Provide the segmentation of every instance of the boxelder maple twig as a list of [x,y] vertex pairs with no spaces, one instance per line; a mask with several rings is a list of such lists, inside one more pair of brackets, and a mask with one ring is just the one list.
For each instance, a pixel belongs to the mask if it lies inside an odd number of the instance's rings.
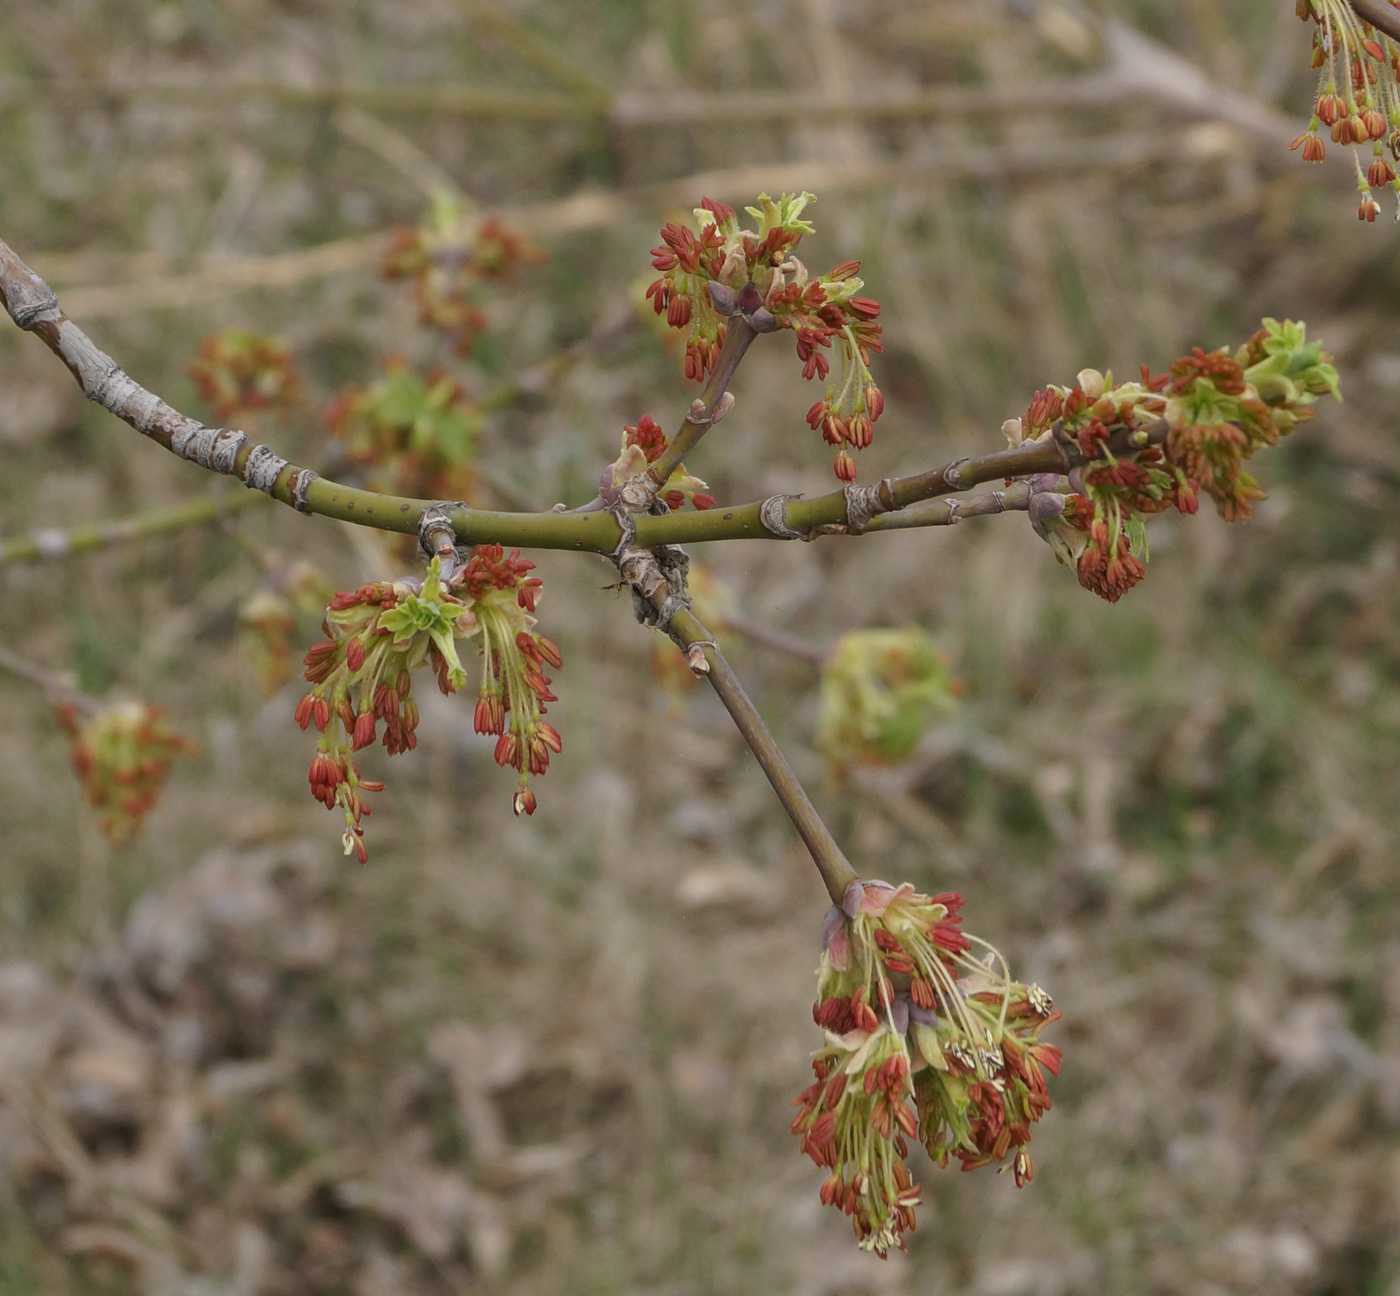
[[686,649],[699,648],[704,654],[705,675],[742,734],[809,851],[834,904],[840,905],[847,888],[858,876],[811,803],[790,765],[710,633],[689,610],[680,610],[671,619],[670,630],[673,638]]
[[[86,395],[162,447],[209,470],[228,475],[298,510],[380,529],[415,535],[422,513],[435,502],[383,494],[336,483],[289,462],[237,429],[210,428],[183,414],[134,381],[60,310],[56,294],[4,243],[0,241],[0,294],[15,325],[38,336],[68,367]],[[458,508],[451,517],[461,544],[495,542],[511,546],[614,553],[623,534],[617,520],[608,512],[514,513]],[[1080,460],[1073,449],[1045,441],[955,462],[925,473],[881,483],[880,506],[888,513],[936,496],[963,491],[994,478],[1065,469]],[[635,517],[636,543],[642,547],[726,539],[781,539],[760,520],[762,500],[745,505],[693,513]],[[792,532],[827,535],[849,527],[848,494],[840,489],[818,497],[786,501],[785,524]],[[735,316],[732,362],[716,369],[726,386],[747,344]],[[695,441],[710,426],[704,421],[693,425]],[[876,518],[869,529],[888,529],[889,523]],[[717,400],[724,388],[717,384],[709,399]]]

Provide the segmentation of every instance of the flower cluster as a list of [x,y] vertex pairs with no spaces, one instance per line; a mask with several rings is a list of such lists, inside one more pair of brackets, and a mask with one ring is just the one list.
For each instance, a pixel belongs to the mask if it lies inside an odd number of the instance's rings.
[[[1051,1106],[1043,1071],[1059,1074],[1061,1051],[1039,1040],[1041,1028],[1060,1017],[1043,989],[1010,980],[999,953],[960,929],[962,897],[954,893],[929,896],[874,880],[853,882],[826,918],[815,1019],[825,1032],[825,1045],[813,1054],[814,1082],[794,1102],[801,1109],[791,1125],[806,1154],[827,1171],[820,1199],[848,1213],[861,1247],[884,1256],[914,1229],[919,1190],[906,1166],[910,1139],[922,1142],[939,1166],[954,1156],[967,1171],[1010,1157],[1018,1187],[1031,1180],[1030,1127]],[[982,947],[986,957],[973,957],[974,946]]]
[[[855,463],[845,448],[862,449],[869,445],[885,402],[869,371],[871,353],[882,349],[879,303],[860,296],[859,262],[846,262],[821,277],[812,277],[793,252],[803,235],[814,229],[801,215],[814,196],[805,193],[773,199],[760,194],[758,207],[745,208],[757,228],[742,228],[734,208],[705,198],[695,213],[700,229],[670,222],[661,231],[662,244],[652,250],[654,268],[662,273],[646,290],[655,310],[674,328],[687,330],[686,377],[702,380],[717,358],[729,318],[741,313],[758,332],[793,329],[805,378],[826,380],[826,394],[808,411],[808,422],[837,453],[834,468],[839,479],[854,481]],[[838,359],[834,372],[830,356]]]
[[126,842],[140,832],[145,815],[154,807],[174,758],[196,753],[197,747],[171,730],[161,709],[140,701],[114,703],[87,715],[69,702],[56,708],[57,720],[69,736],[71,760],[78,775],[88,804],[100,812],[101,830],[116,843]]
[[1025,417],[1009,421],[1005,430],[1014,442],[1055,438],[1075,448],[1086,461],[1065,479],[1049,473],[1030,478],[1032,523],[1061,561],[1075,565],[1081,585],[1113,603],[1144,577],[1147,552],[1143,517],[1172,508],[1186,515],[1197,512],[1199,492],[1208,495],[1227,522],[1246,520],[1263,492],[1242,465],[1258,448],[1271,445],[1312,416],[1317,395],[1338,395],[1336,372],[1320,343],[1308,343],[1304,324],[1268,320],[1237,352],[1195,350],[1174,362],[1167,373],[1152,377],[1144,367],[1141,381],[1115,385],[1111,374],[1083,370],[1073,388],[1050,387],[1036,394]]
[[1313,116],[1306,131],[1292,141],[1291,149],[1301,149],[1304,161],[1321,162],[1327,152],[1319,131],[1326,127],[1333,142],[1345,146],[1370,146],[1372,157],[1368,168],[1363,172],[1359,148],[1355,158],[1360,195],[1358,219],[1374,223],[1380,207],[1370,191],[1390,185],[1400,194],[1395,163],[1400,157],[1400,48],[1391,38],[1358,17],[1347,0],[1297,0],[1298,17],[1314,22],[1312,66],[1320,70]]
[[479,304],[478,285],[483,281],[509,279],[520,266],[542,262],[545,254],[522,234],[495,218],[482,220],[469,216],[457,197],[440,191],[434,195],[427,221],[419,229],[398,231],[380,266],[385,279],[411,279],[421,325],[445,334],[457,355],[468,356],[488,324]]
[[536,565],[521,558],[518,550],[506,555],[501,545],[479,545],[453,583],[468,594],[484,660],[481,690],[473,718],[477,733],[498,735],[494,756],[498,765],[515,767],[520,776],[513,803],[516,814],[533,814],[538,801],[529,786],[529,776],[545,774],[552,754],[560,753],[563,743],[556,729],[542,719],[549,703],[557,700],[543,671],[563,667],[560,649],[548,639],[533,633],[534,613],[542,584],[539,578],[529,575]]
[[186,368],[201,398],[209,404],[216,419],[225,420],[240,412],[268,409],[284,414],[295,407],[300,397],[299,382],[289,350],[280,340],[243,330],[231,329],[209,335],[201,344],[197,358]]
[[946,660],[925,631],[914,627],[904,629],[867,630],[848,633],[836,643],[822,670],[817,743],[837,774],[857,762],[893,764],[908,756],[923,733],[933,712],[950,708],[954,691]]
[[385,751],[393,755],[415,748],[419,711],[412,697],[412,670],[426,664],[432,668],[440,691],[449,696],[463,687],[468,679],[457,652],[457,641],[477,638],[484,661],[481,688],[475,711],[476,731],[498,735],[494,759],[521,772],[514,803],[516,814],[533,813],[537,802],[528,777],[543,773],[562,745],[558,732],[541,718],[554,697],[542,669],[563,665],[558,647],[531,631],[542,581],[528,574],[535,565],[495,545],[481,545],[449,580],[442,577],[441,560],[435,557],[422,581],[373,582],[334,596],[322,625],[327,638],[307,652],[305,678],[314,687],[299,702],[295,716],[303,731],[313,723],[322,735],[308,775],[314,796],[329,808],[340,807],[345,814],[344,850],[367,861],[361,819],[371,812],[363,793],[383,790],[383,782],[364,780],[351,755],[375,743],[381,721]]
[[371,582],[333,597],[321,627],[328,638],[312,647],[305,656],[305,679],[314,686],[297,704],[296,719],[303,730],[314,724],[321,735],[308,775],[313,795],[330,809],[339,807],[345,815],[344,849],[367,862],[361,819],[371,812],[363,794],[383,790],[383,782],[364,780],[351,755],[375,743],[380,722],[384,724],[383,745],[391,756],[416,747],[417,706],[411,695],[413,668],[431,664],[442,692],[449,694],[466,684],[466,676],[455,645],[474,631],[470,608],[445,588],[436,557],[422,581]]
[[321,612],[333,592],[325,574],[313,564],[299,560],[273,573],[265,583],[248,596],[239,609],[240,637],[244,656],[254,668],[263,694],[270,697],[291,677],[293,656],[292,641],[299,620],[310,620]]
[[[600,492],[604,502],[613,502],[622,486],[628,481],[646,471],[648,465],[657,461],[668,447],[668,439],[659,425],[648,415],[643,415],[636,426],[625,425],[619,457],[605,468],[600,479]],[[673,512],[690,502],[699,512],[714,507],[715,499],[702,491],[707,483],[686,473],[684,465],[680,463],[661,487],[659,496]]]
[[461,381],[440,372],[423,378],[398,357],[386,362],[384,378],[371,386],[349,390],[329,409],[327,420],[331,434],[344,442],[350,462],[370,466],[368,485],[373,489],[413,496],[444,499],[470,498],[476,484],[470,466],[481,420]]

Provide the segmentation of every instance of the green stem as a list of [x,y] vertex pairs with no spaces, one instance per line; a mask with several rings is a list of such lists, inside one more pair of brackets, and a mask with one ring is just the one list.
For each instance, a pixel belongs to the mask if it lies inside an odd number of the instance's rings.
[[0,541],[0,565],[60,558],[128,541],[177,531],[211,522],[265,501],[267,497],[255,492],[229,493],[214,497],[194,500],[170,508],[128,518],[68,530],[38,529],[25,536]]
[[682,610],[673,617],[670,628],[673,637],[686,647],[701,644],[708,668],[707,678],[749,746],[810,853],[834,904],[841,905],[847,886],[859,877],[820,817],[780,748],[708,631],[689,610]]
[[712,420],[716,407],[727,391],[740,363],[757,334],[742,315],[736,314],[729,319],[722,345],[709,379],[699,399],[700,408],[687,418],[648,473],[659,490],[713,425]]

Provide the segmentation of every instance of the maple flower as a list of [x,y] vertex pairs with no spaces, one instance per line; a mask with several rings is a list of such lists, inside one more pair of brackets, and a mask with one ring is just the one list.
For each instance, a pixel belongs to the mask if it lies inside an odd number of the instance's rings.
[[[628,481],[643,474],[650,463],[658,461],[668,446],[668,439],[660,426],[648,415],[643,415],[636,426],[625,425],[618,458],[604,469],[600,478],[600,495],[609,505],[618,498],[618,492]],[[690,502],[697,511],[704,511],[714,507],[715,499],[704,492],[706,482],[689,474],[683,465],[679,463],[657,494],[673,512]]]
[[1061,1051],[1040,1041],[1041,1028],[1060,1017],[1043,989],[1011,980],[1000,955],[984,942],[961,931],[960,894],[922,895],[911,886],[868,880],[853,882],[826,918],[814,1021],[825,1030],[825,1044],[813,1054],[814,1082],[793,1102],[800,1110],[792,1125],[806,1155],[829,1172],[820,1189],[821,1201],[849,1214],[859,1245],[882,1256],[905,1246],[920,1198],[907,1164],[909,1140],[921,1142],[940,1166],[953,1157],[968,1171],[1010,1157],[1018,1188],[1034,1177],[1028,1148],[1032,1126],[1051,1106],[1044,1073],[1059,1074]]
[[100,812],[100,828],[110,839],[121,844],[140,833],[146,815],[155,805],[174,758],[196,753],[197,746],[171,731],[162,709],[138,700],[106,705],[88,715],[69,702],[56,708],[56,717],[69,738],[71,759],[89,805]]
[[[1312,65],[1320,71],[1310,128],[1289,145],[1294,151],[1301,146],[1304,161],[1322,162],[1326,151],[1318,131],[1328,127],[1333,144],[1370,148],[1373,160],[1363,175],[1359,155],[1355,155],[1362,198],[1358,215],[1364,221],[1373,222],[1380,209],[1369,189],[1391,185],[1400,196],[1400,182],[1391,163],[1400,153],[1400,45],[1360,17],[1346,0],[1295,0],[1298,17],[1314,24]],[[1400,221],[1400,205],[1395,216]]]
[[538,801],[529,786],[530,776],[545,774],[552,755],[562,751],[562,740],[556,728],[543,720],[549,702],[558,700],[550,690],[552,680],[543,674],[544,668],[557,669],[563,665],[561,650],[548,639],[533,633],[535,611],[542,582],[529,574],[536,564],[521,558],[518,549],[507,556],[501,545],[480,545],[453,581],[454,587],[466,593],[483,659],[482,684],[473,720],[477,733],[498,735],[494,756],[498,765],[515,767],[521,777],[513,803],[516,814],[533,814]]
[[844,262],[822,276],[813,276],[793,252],[803,236],[814,229],[801,215],[814,198],[812,194],[759,195],[758,206],[744,208],[754,227],[743,227],[734,208],[705,198],[695,212],[699,231],[672,222],[661,230],[662,245],[653,249],[653,267],[662,273],[646,290],[657,315],[664,315],[671,327],[687,330],[686,376],[700,382],[714,365],[730,317],[741,313],[758,332],[792,329],[805,378],[827,381],[825,393],[810,409],[806,420],[837,452],[833,466],[838,478],[854,481],[855,463],[845,446],[859,451],[871,443],[874,425],[884,408],[884,400],[870,373],[870,354],[882,350],[879,303],[861,295],[858,262]]
[[383,782],[364,780],[351,754],[375,743],[382,722],[384,747],[391,756],[416,747],[417,707],[411,696],[411,671],[424,664],[432,665],[441,691],[448,695],[467,683],[455,644],[475,631],[470,608],[450,593],[441,578],[439,559],[433,558],[423,581],[370,582],[351,592],[336,593],[321,625],[328,639],[311,647],[305,658],[305,679],[314,686],[299,702],[295,718],[303,730],[313,723],[321,735],[308,777],[314,796],[330,809],[338,807],[345,813],[344,850],[368,861],[361,818],[371,812],[363,793],[382,791]]
[[1112,375],[1085,369],[1073,388],[1049,388],[1035,394],[1026,415],[1003,426],[1013,444],[1056,437],[1075,446],[1086,461],[1068,475],[1069,494],[1060,494],[1054,473],[1032,476],[1029,512],[1037,532],[1050,543],[1060,561],[1075,567],[1081,584],[1112,603],[1145,577],[1147,552],[1144,517],[1172,508],[1186,515],[1197,512],[1199,492],[1208,496],[1226,521],[1245,520],[1263,493],[1242,464],[1260,448],[1271,445],[1312,416],[1318,395],[1339,396],[1336,371],[1319,343],[1309,343],[1302,323],[1265,319],[1262,327],[1238,351],[1196,349],[1173,362],[1167,373],[1152,377],[1144,366],[1141,380],[1115,385]]

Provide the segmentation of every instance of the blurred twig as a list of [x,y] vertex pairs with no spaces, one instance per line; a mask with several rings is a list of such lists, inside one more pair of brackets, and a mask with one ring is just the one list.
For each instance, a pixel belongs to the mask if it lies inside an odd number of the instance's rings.
[[97,702],[80,691],[61,674],[51,671],[0,646],[0,668],[38,687],[50,704],[56,706],[68,704],[85,714],[92,715],[101,709]]
[[56,528],[35,529],[29,535],[0,542],[0,565],[62,558],[124,542],[173,532],[214,521],[268,500],[261,492],[248,491],[195,500],[167,509],[67,530]]

